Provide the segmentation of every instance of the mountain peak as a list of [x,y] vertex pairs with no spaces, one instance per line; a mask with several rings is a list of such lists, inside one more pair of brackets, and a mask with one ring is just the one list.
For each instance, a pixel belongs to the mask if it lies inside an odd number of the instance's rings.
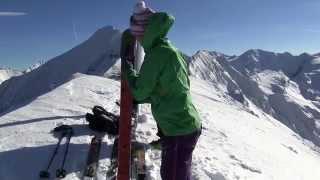
[[11,68],[5,67],[0,66],[0,70],[11,70]]
[[221,57],[228,56],[224,54],[216,51],[202,50],[200,50],[196,52],[195,56],[203,54],[215,57]]
[[320,53],[316,53],[318,54],[314,54],[313,56],[320,57]]
[[105,26],[97,30],[94,34],[95,35],[96,34],[107,33],[108,32],[109,33],[115,31],[121,31],[119,30],[114,28],[113,26],[108,25],[106,26]]
[[11,79],[7,86],[0,86],[0,112],[3,112],[7,109],[17,104],[28,102],[33,99],[48,92],[70,80],[73,76],[73,74],[78,73],[99,75],[103,76],[104,73],[116,62],[119,52],[121,37],[121,32],[110,26],[106,26],[98,30],[88,39],[65,53],[54,58],[48,61],[43,65],[37,68],[37,70],[26,73],[18,78]]
[[299,57],[312,59],[313,57],[314,56],[308,53],[303,53],[299,55]]
[[0,67],[0,84],[6,80],[10,79],[11,77],[18,76],[22,74],[23,73],[17,70],[14,70],[10,68],[4,68]]
[[271,52],[259,49],[253,49],[247,51],[232,61],[232,65],[239,71],[245,74],[254,74],[259,73],[265,70],[281,71],[285,73],[286,75],[290,76],[294,74],[300,70],[302,66],[305,61],[313,59],[314,57],[308,54],[304,53],[299,56],[295,56],[287,52],[279,53]]
[[248,55],[257,57],[264,56],[270,56],[270,55],[274,56],[277,54],[273,52],[272,52],[259,49],[251,49],[247,51],[241,55],[248,56]]
[[256,57],[260,57],[261,55],[261,57],[270,56],[279,56],[290,57],[294,56],[292,54],[288,52],[278,53],[270,51],[259,49],[251,49],[247,51],[240,56],[244,55],[245,56],[252,55]]
[[45,61],[41,60],[43,61],[39,61],[28,68],[24,71],[24,73],[28,73],[34,70],[35,70],[47,62]]
[[[256,53],[257,54],[257,53],[262,53],[262,52],[269,52],[269,51],[266,51],[261,49],[250,49],[245,52],[245,53]],[[271,53],[271,52],[270,53]]]
[[19,72],[21,72],[19,70],[8,67],[0,67],[0,70],[5,71]]
[[[112,39],[119,39],[119,36],[121,36],[121,31],[117,29],[116,29],[112,26],[106,26],[99,29],[95,32],[94,33],[88,40],[94,44],[104,44],[106,40],[111,40],[112,42]],[[109,46],[108,45],[104,45],[107,46]],[[108,44],[110,45],[112,44]]]

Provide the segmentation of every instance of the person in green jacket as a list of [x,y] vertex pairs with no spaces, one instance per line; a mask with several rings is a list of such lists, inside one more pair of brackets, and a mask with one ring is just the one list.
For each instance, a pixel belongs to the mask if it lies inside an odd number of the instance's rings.
[[131,27],[123,33],[122,43],[125,47],[137,38],[145,50],[145,57],[139,73],[130,68],[129,62],[127,62],[127,70],[123,72],[129,84],[130,89],[135,100],[139,102],[147,102],[151,103],[151,110],[159,129],[163,135],[160,140],[162,153],[161,171],[160,173],[163,180],[189,180],[191,177],[191,171],[192,153],[196,145],[201,132],[201,123],[199,115],[192,101],[190,90],[190,82],[188,76],[188,72],[187,65],[182,55],[169,41],[166,36],[174,22],[174,17],[163,12],[154,12],[141,3],[131,18]]

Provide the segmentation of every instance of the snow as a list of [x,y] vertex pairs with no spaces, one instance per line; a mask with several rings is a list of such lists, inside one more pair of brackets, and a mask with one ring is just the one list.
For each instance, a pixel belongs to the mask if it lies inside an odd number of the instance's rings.
[[38,62],[34,64],[25,70],[24,73],[28,73],[34,70],[35,70],[44,64],[45,64],[45,61],[38,61]]
[[209,82],[213,85],[215,90],[221,92],[221,95],[230,100],[231,103],[237,102],[249,107],[250,102],[265,112],[271,115],[283,123],[303,137],[311,141],[319,146],[320,142],[319,136],[320,130],[316,124],[320,119],[319,99],[320,95],[320,76],[319,72],[320,68],[318,58],[305,54],[298,56],[294,56],[288,53],[276,53],[259,50],[250,50],[237,57],[231,57],[218,53],[204,51],[200,51],[191,58],[192,60],[189,66],[191,75],[195,77]]
[[[282,71],[277,71],[265,70],[252,76],[252,78],[256,80],[256,81],[260,81],[259,86],[261,90],[265,93],[269,95],[276,93],[284,93],[284,88],[282,87],[286,87],[289,80]],[[282,85],[280,86],[277,85]]]
[[[305,64],[303,69],[300,74],[297,78],[301,87],[301,90],[305,97],[306,97],[309,99],[313,100],[320,96],[320,58],[318,57],[319,58],[315,57],[317,58],[313,58]],[[313,91],[308,91],[310,89]],[[306,82],[307,80],[307,84]]]
[[43,62],[39,61],[41,62],[39,62],[35,64],[23,71],[20,71],[8,68],[1,68],[0,66],[0,84],[9,79],[12,77],[14,77],[22,75],[30,72],[38,68],[45,63]]
[[[119,93],[117,83],[106,79],[95,77],[87,78],[76,74],[75,79],[47,94],[39,97],[29,105],[23,107],[18,110],[1,117],[0,131],[1,147],[0,164],[1,170],[0,175],[0,179],[37,179],[38,172],[43,169],[48,161],[48,157],[52,151],[57,140],[50,132],[55,127],[60,123],[69,124],[75,129],[75,137],[71,140],[70,155],[68,161],[67,169],[71,172],[80,171],[84,164],[86,159],[85,153],[88,149],[88,144],[90,141],[90,133],[92,134],[85,125],[84,114],[90,110],[93,105],[102,105],[112,112],[115,107],[113,105]],[[105,143],[103,148],[106,150],[111,147]],[[74,174],[70,174],[67,179],[73,179]],[[102,157],[107,157],[106,151],[103,151]],[[29,166],[30,162],[32,162],[32,166]]]
[[[256,116],[243,111],[239,111],[236,107],[208,99],[203,99],[195,95],[197,106],[200,110],[204,121],[205,128],[202,139],[206,143],[198,145],[204,149],[198,148],[195,154],[205,155],[207,157],[199,157],[199,161],[194,164],[210,164],[207,171],[212,173],[217,172],[224,174],[226,179],[317,179],[318,175],[308,173],[304,170],[312,168],[314,164],[315,170],[319,169],[317,159],[317,155],[312,152],[305,158],[300,156],[302,152],[309,149],[303,145],[295,138],[295,134],[276,120],[270,117],[262,115]],[[298,164],[288,163],[294,161],[303,163],[307,159],[311,161],[311,166],[307,165],[303,167],[294,167]],[[199,165],[200,172],[204,165]],[[210,94],[210,92],[205,92],[205,94]],[[294,171],[298,174],[293,175]],[[198,85],[195,83],[195,87]]]
[[204,51],[199,51],[195,55],[191,57],[191,60],[189,64],[189,71],[191,75],[197,78],[210,82],[214,88],[218,91],[222,92],[222,94],[229,94],[233,98],[238,101],[243,103],[245,101],[240,88],[234,81],[230,75],[226,70],[225,65],[220,62],[227,60],[223,54],[214,52]]
[[[193,169],[193,178],[201,180],[218,178],[223,180],[244,179],[275,180],[279,179],[306,180],[320,178],[320,157],[318,153],[310,148],[299,136],[275,119],[256,109],[256,115],[242,110],[241,106],[228,104],[207,82],[192,78],[192,93],[196,106],[200,112],[203,121],[204,129],[194,154]],[[95,105],[100,105],[112,112],[118,114],[120,110],[115,103],[119,98],[119,82],[106,78],[81,74],[76,74],[70,81],[46,94],[39,97],[29,104],[1,117],[0,126],[0,160],[0,179],[8,180],[37,179],[38,174],[45,166],[57,140],[50,132],[53,128],[62,123],[71,125],[75,131],[75,136],[71,140],[71,145],[66,167],[69,173],[65,179],[79,179],[85,162],[90,140],[93,133],[88,129],[83,116]],[[141,111],[144,116],[144,121],[140,122],[137,131],[138,140],[145,142],[150,142],[155,139],[156,127],[148,105],[144,105]],[[149,179],[159,179],[160,157],[160,151],[150,149],[147,153],[147,165]],[[112,138],[105,136],[103,144],[99,172],[100,180],[104,176],[108,168]],[[57,168],[57,162],[52,166]]]
[[0,68],[0,84],[5,81],[11,78],[12,77],[21,75],[22,73],[18,71],[6,68]]
[[120,38],[121,34],[119,30],[116,30],[111,27],[104,27],[99,30],[91,37],[86,41],[67,52],[49,61],[38,68],[24,75],[10,80],[0,86],[0,113],[8,110],[18,108],[13,106],[22,106],[37,97],[46,93],[70,80],[70,79],[74,73],[84,73],[98,75],[103,75],[107,69],[109,69],[119,57]]
[[[204,129],[194,153],[192,168],[193,179],[198,180],[212,179],[217,180],[305,180],[320,179],[320,65],[319,57],[306,54],[295,56],[288,53],[276,53],[255,49],[246,52],[240,56],[228,56],[222,53],[207,51],[199,51],[187,60],[189,67],[193,100],[201,116]],[[111,112],[119,115],[119,107],[115,104],[119,99],[120,85],[118,81],[120,68],[119,49],[121,32],[110,27],[104,27],[97,31],[91,38],[67,52],[39,66],[35,66],[27,73],[10,79],[0,84],[0,180],[38,179],[38,173],[45,168],[58,138],[50,132],[59,124],[68,124],[74,128],[76,134],[71,140],[70,151],[66,166],[68,173],[66,180],[81,179],[82,171],[86,161],[89,144],[94,133],[88,129],[84,116],[95,105],[99,105]],[[142,142],[147,143],[156,139],[156,126],[150,110],[150,105],[142,105],[141,114],[135,137]],[[109,166],[113,137],[105,136],[103,142],[97,179],[104,179]],[[149,180],[159,180],[161,151],[148,149],[146,160]],[[50,171],[54,175],[61,159],[61,154]],[[0,71],[0,78],[12,77]]]

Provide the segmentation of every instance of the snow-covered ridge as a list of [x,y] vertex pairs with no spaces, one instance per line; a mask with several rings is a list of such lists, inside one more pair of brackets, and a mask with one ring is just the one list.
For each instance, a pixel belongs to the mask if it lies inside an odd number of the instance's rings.
[[[281,179],[300,180],[311,180],[320,178],[320,154],[310,148],[308,144],[295,133],[275,119],[257,109],[252,109],[255,113],[245,112],[240,104],[231,104],[221,94],[205,81],[191,77],[191,91],[194,102],[200,113],[204,128],[198,144],[194,153],[192,169],[194,180],[277,180]],[[48,157],[52,152],[57,140],[50,131],[60,123],[71,125],[74,129],[75,133],[71,140],[70,149],[66,165],[67,175],[66,180],[76,180],[81,179],[83,168],[86,161],[86,154],[89,148],[90,138],[94,134],[88,128],[83,116],[95,105],[101,105],[115,114],[119,114],[119,107],[114,103],[119,99],[120,83],[111,79],[81,74],[75,74],[68,82],[39,97],[27,105],[1,117],[0,126],[0,179],[8,180],[37,179],[39,171],[46,167],[48,161]],[[155,139],[156,127],[149,106],[143,105],[140,112],[145,115],[146,121],[139,124],[137,128],[137,138],[142,142],[150,142]],[[148,150],[146,155],[147,175],[149,180],[160,180],[159,172],[161,155],[160,151],[154,150]],[[106,172],[109,168],[112,139],[106,136],[102,145],[98,175],[99,179],[105,179]],[[55,160],[50,171],[53,175],[56,168],[60,165],[60,161]],[[62,157],[60,152],[57,157]]]
[[22,74],[23,73],[17,70],[15,70],[8,68],[0,68],[0,84],[5,81],[11,78],[11,77],[18,76]]
[[22,76],[4,82],[0,87],[0,114],[9,109],[10,108],[16,108],[22,104],[27,103],[41,95],[50,91],[66,82],[76,73],[84,73],[102,75],[110,68],[119,57],[119,52],[121,32],[110,27],[105,27],[99,30],[91,37],[86,41],[67,52],[49,61],[38,68]]
[[0,84],[6,80],[10,79],[12,77],[19,76],[30,72],[34,70],[35,70],[47,62],[43,61],[38,61],[38,62],[29,67],[25,70],[21,71],[20,70],[16,70],[9,68],[1,68],[0,66]]
[[221,53],[216,52],[204,51],[198,51],[195,55],[190,58],[189,67],[189,71],[191,75],[195,77],[206,81],[210,83],[214,87],[216,91],[220,91],[222,95],[223,94],[229,95],[233,98],[241,103],[246,104],[244,97],[240,88],[235,82],[230,75],[230,74],[225,70],[232,67],[225,67],[228,66],[226,62],[229,57]]
[[47,62],[43,61],[38,61],[38,62],[29,67],[25,70],[22,72],[27,73],[28,73],[34,70],[35,70]]
[[[319,73],[320,59],[308,54],[303,54],[299,56],[294,56],[289,53],[276,53],[255,49],[246,52],[239,56],[230,56],[217,52],[201,50],[191,57],[186,58],[189,65],[189,70],[190,74],[198,79],[205,80],[230,103],[239,103],[246,107],[246,111],[250,112],[253,105],[257,106],[267,113],[278,119],[303,137],[308,139],[319,145],[320,103],[320,78]],[[25,75],[7,81],[0,86],[0,114],[12,108],[16,108],[30,102],[39,96],[46,93],[68,81],[74,73],[83,73],[103,76],[116,79],[119,78],[120,65],[119,56],[120,39],[121,33],[111,27],[106,27],[97,31],[93,36],[83,43],[64,54],[55,58],[25,74]]]
[[[228,56],[222,53],[207,51],[199,51],[193,56],[188,58],[192,95],[203,122],[204,130],[194,154],[193,179],[198,180],[212,179],[217,180],[276,180],[280,179],[301,180],[320,179],[320,156],[316,148],[308,139],[319,146],[320,123],[319,74],[320,58],[306,54],[295,56],[288,53],[274,53],[261,50],[250,50],[239,56]],[[68,175],[65,179],[74,180],[81,178],[81,171],[86,160],[85,152],[87,152],[91,133],[85,124],[84,115],[95,105],[101,105],[111,112],[119,113],[119,109],[115,103],[119,98],[120,86],[119,82],[98,76],[117,78],[120,70],[119,49],[121,33],[108,26],[98,31],[88,40],[64,54],[21,76],[13,78],[0,85],[0,179],[18,180],[23,179],[37,179],[38,173],[45,166],[57,140],[49,133],[58,123],[71,124],[75,130],[75,136],[71,142],[69,160],[66,167]],[[138,140],[149,142],[155,138],[156,126],[151,114],[149,105],[144,105],[140,111],[146,115],[146,121],[140,124],[137,131]],[[148,178],[152,180],[159,179],[160,152],[149,150],[147,156]],[[99,177],[104,178],[108,165],[112,140],[106,137],[103,144],[99,172]],[[27,165],[33,161],[32,167]]]
[[250,102],[286,125],[302,136],[320,146],[320,130],[319,126],[320,118],[320,73],[320,58],[306,54],[302,54],[298,56],[294,56],[289,53],[276,53],[260,50],[250,50],[239,56],[235,57],[230,57],[217,52],[200,51],[192,57],[192,60],[189,66],[191,74],[195,77],[208,81],[214,86],[216,90],[223,92],[239,102],[239,96],[246,108],[251,109]]
[[303,54],[299,56],[294,56],[289,53],[277,53],[260,50],[249,50],[233,60],[231,64],[238,70],[244,74],[259,72],[267,69],[270,70],[277,71],[281,70],[282,71],[289,76],[294,76],[297,72],[302,64],[312,58],[313,57],[306,54]]

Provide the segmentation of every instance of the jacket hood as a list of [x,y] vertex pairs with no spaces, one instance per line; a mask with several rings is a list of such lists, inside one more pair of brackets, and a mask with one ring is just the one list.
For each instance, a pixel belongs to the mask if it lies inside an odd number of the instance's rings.
[[163,38],[165,38],[170,29],[174,22],[175,18],[172,16],[166,13],[162,12],[159,12],[154,14],[150,17],[148,27],[147,25],[146,30],[142,41],[142,45],[144,49],[146,52],[150,50],[155,44],[158,41]]

